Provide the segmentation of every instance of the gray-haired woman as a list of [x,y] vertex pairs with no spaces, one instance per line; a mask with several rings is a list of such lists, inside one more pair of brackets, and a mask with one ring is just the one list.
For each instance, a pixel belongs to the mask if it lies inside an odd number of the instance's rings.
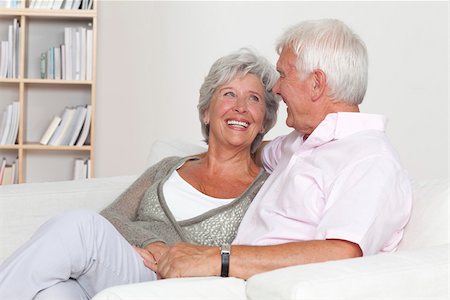
[[123,193],[108,207],[99,214],[85,211],[72,211],[53,218],[35,232],[34,236],[0,266],[0,299],[40,300],[45,299],[90,299],[101,290],[111,286],[157,279],[155,273],[143,264],[150,258],[155,265],[169,244],[184,242],[206,245],[218,245],[231,243],[234,238],[239,224],[249,204],[267,177],[267,173],[255,164],[252,155],[260,143],[264,135],[275,123],[278,100],[271,90],[278,77],[272,65],[264,58],[247,49],[241,50],[221,58],[214,63],[201,88],[198,108],[204,139],[209,146],[207,152],[187,157],[168,157],[147,170]]

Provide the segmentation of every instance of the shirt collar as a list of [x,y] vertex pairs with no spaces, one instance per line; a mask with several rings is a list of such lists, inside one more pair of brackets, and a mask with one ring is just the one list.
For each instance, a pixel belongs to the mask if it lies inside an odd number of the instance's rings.
[[340,112],[336,113],[330,113],[325,118],[310,135],[303,144],[304,147],[312,148],[317,147],[333,140],[341,139],[356,133],[368,130],[375,130],[383,132],[385,131],[386,117],[381,115],[350,112]]

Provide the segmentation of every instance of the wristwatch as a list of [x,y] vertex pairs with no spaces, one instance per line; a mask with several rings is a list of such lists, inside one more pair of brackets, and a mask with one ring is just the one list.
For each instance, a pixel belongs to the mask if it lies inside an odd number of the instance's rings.
[[231,251],[231,245],[229,244],[224,244],[220,246],[221,262],[221,277],[228,277],[229,273],[229,267]]

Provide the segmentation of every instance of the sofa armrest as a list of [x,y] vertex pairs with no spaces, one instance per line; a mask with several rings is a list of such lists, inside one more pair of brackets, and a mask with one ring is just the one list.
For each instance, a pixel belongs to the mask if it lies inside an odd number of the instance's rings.
[[322,299],[359,299],[448,299],[448,270],[449,266],[448,255],[448,244],[418,250],[404,251],[374,255],[374,256],[321,263],[285,268],[253,276],[247,283],[247,297],[252,300],[277,299],[287,300],[292,299]]
[[124,190],[132,183],[136,176],[125,176],[121,177],[101,178],[84,180],[43,183],[32,183],[4,186],[0,186],[0,263],[31,236],[41,224],[51,217],[66,210],[78,208],[99,211],[105,207],[110,203]]

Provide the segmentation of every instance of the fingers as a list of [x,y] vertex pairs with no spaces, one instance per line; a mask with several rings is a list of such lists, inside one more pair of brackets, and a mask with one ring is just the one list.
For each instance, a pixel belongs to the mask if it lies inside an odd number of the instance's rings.
[[145,266],[156,272],[157,268],[157,260],[153,254],[153,253],[146,249],[143,249],[134,245],[132,245],[133,249],[143,258],[143,262]]

